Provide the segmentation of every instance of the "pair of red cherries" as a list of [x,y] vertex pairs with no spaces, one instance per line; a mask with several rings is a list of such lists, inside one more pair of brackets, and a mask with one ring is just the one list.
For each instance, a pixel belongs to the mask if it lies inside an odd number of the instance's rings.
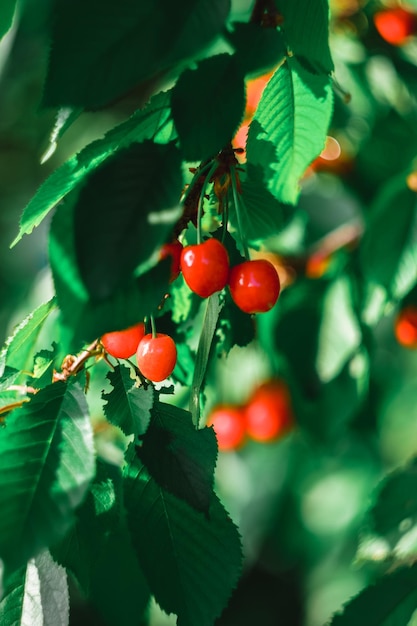
[[269,311],[277,301],[280,291],[280,282],[279,277],[273,265],[268,261],[264,259],[246,261],[230,268],[228,252],[221,242],[214,238],[210,238],[202,243],[179,248],[180,242],[167,245],[164,256],[172,255],[171,280],[175,278],[181,269],[185,281],[191,290],[202,298],[206,298],[223,289],[228,285],[232,299],[239,308],[246,313],[251,314]]
[[145,378],[154,382],[159,382],[166,379],[172,372],[175,366],[177,358],[177,352],[175,343],[170,336],[162,333],[158,333],[154,336],[152,333],[146,334],[145,324],[142,322],[121,331],[116,331],[104,334],[101,338],[101,342],[106,352],[113,357],[120,359],[128,359],[136,354],[138,368]]

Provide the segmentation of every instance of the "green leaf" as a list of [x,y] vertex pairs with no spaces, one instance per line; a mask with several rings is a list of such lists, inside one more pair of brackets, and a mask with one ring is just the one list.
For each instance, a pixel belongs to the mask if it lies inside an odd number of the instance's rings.
[[292,0],[288,2],[284,0],[276,0],[276,6],[284,19],[282,29],[288,46],[302,64],[314,73],[320,72],[328,74],[334,69],[329,46],[329,5],[328,0]]
[[55,563],[48,552],[44,551],[35,558],[30,560],[27,566],[19,569],[10,577],[5,596],[0,604],[0,623],[9,626],[65,626],[69,625],[69,597],[66,572],[62,567]]
[[134,548],[153,594],[163,610],[178,615],[178,626],[210,626],[223,610],[239,576],[242,556],[238,532],[229,516],[215,495],[212,495],[209,514],[205,516],[160,487],[149,475],[145,468],[136,459],[127,467],[125,482],[125,500]]
[[14,368],[12,368],[6,365],[4,369],[3,373],[0,379],[0,392],[6,391],[8,387],[14,383],[20,374],[20,371]]
[[146,108],[135,112],[128,120],[111,130],[101,139],[95,141],[88,145],[78,154],[74,156],[55,171],[41,186],[24,210],[20,223],[20,230],[12,245],[18,243],[24,234],[30,234],[34,228],[40,224],[46,216],[66,195],[80,184],[96,168],[111,155],[135,142],[151,139],[158,141],[158,131],[167,124],[170,113],[170,91],[159,94],[152,99]]
[[233,31],[225,33],[228,40],[236,50],[236,58],[239,65],[245,74],[250,74],[255,73],[259,74],[268,70],[277,65],[280,60],[283,60],[286,55],[286,49],[282,33],[275,28],[267,28],[260,25],[252,23],[232,22]]
[[82,0],[74,0],[70,3],[55,2],[50,61],[44,96],[44,105],[49,106],[70,105],[91,108],[100,107],[121,96],[140,83],[157,75],[199,52],[221,31],[227,18],[230,6],[229,0],[184,0],[180,3],[173,3],[169,0],[144,0],[140,2],[123,0],[116,5],[108,0],[91,0],[87,3]]
[[413,287],[417,280],[417,207],[416,194],[406,186],[405,175],[400,175],[387,183],[382,189],[371,209],[369,221],[366,231],[360,244],[360,260],[362,271],[366,281],[368,290],[365,307],[371,311],[373,296],[376,291],[382,292],[380,297],[383,303],[388,299],[400,299]]
[[137,625],[149,601],[149,590],[134,553],[125,519],[122,498],[122,480],[120,468],[98,461],[97,468],[97,475],[84,502],[76,513],[76,522],[72,529],[54,550],[54,557],[74,575],[84,593],[101,613],[107,624],[111,626],[131,626],[134,615]]
[[[284,224],[284,217],[282,205],[278,201],[266,187],[262,179],[262,173],[260,173],[252,166],[249,163],[247,167],[247,178],[241,181],[241,190],[239,211],[241,220],[242,234],[248,243],[254,245],[280,231]],[[237,228],[237,221],[235,207],[231,203],[230,210],[230,220],[232,225]]]
[[247,145],[247,159],[249,164],[264,171],[264,181],[273,195],[281,202],[294,205],[299,197],[299,181],[308,165],[323,149],[333,110],[333,95],[330,80],[327,76],[310,74],[295,59],[288,59],[275,73],[266,86],[249,130]]
[[10,28],[12,24],[13,19],[15,10],[16,0],[2,0],[0,7],[0,39],[7,33]]
[[56,308],[56,302],[53,297],[51,300],[41,305],[33,312],[24,319],[16,328],[13,334],[7,341],[0,354],[0,371],[2,376],[4,376],[6,367],[21,370],[31,366],[31,359],[34,348],[40,332],[44,323],[51,311]]
[[153,268],[140,276],[127,277],[108,298],[98,301],[91,300],[79,274],[74,243],[73,206],[67,201],[55,215],[51,225],[49,244],[50,261],[58,303],[62,313],[61,326],[66,338],[68,351],[78,351],[83,343],[90,342],[106,332],[135,325],[138,319],[142,319],[158,306],[167,290],[169,275],[169,260],[159,263]]
[[389,576],[385,576],[375,584],[365,589],[345,606],[343,612],[334,616],[328,626],[391,626],[395,624],[402,626],[407,624],[416,608],[417,602],[417,565],[399,570]]
[[388,539],[397,541],[403,534],[401,522],[408,520],[404,530],[409,530],[417,525],[417,458],[414,458],[408,465],[388,475],[379,486],[375,503],[369,511],[367,520],[370,527],[371,531]]
[[7,571],[12,571],[22,565],[30,558],[62,537],[72,522],[74,511],[83,499],[95,471],[95,463],[92,432],[84,394],[78,382],[72,381],[68,384],[57,382],[39,391],[23,408],[13,411],[7,419],[6,428],[0,429],[0,507],[2,511],[0,522],[0,557],[4,561]]
[[217,444],[213,428],[204,428],[198,431],[194,426],[189,412],[171,405],[156,402],[152,410],[152,418],[147,432],[144,437],[142,446],[137,448],[137,454],[146,467],[153,479],[157,481],[160,486],[176,496],[185,500],[191,506],[200,511],[208,512],[213,486],[214,472],[217,456]]
[[361,344],[362,337],[358,320],[354,310],[352,299],[352,288],[348,276],[344,275],[332,282],[327,291],[324,299],[319,331],[316,364],[317,373],[323,382],[327,382],[335,378],[340,372],[350,357],[354,354]]
[[208,360],[214,335],[222,306],[220,303],[219,294],[217,293],[208,298],[203,323],[202,330],[197,350],[193,379],[191,387],[191,393],[190,408],[194,424],[198,426],[200,418],[200,394],[206,373]]
[[[119,284],[123,284],[135,268],[149,259],[165,241],[182,212],[178,202],[183,184],[179,151],[174,144],[159,145],[149,140],[120,151],[95,170],[88,178],[77,199],[74,210],[74,242],[80,276],[92,298],[101,299],[109,297]],[[100,223],[100,237],[94,234]]]
[[102,399],[106,401],[104,408],[104,412],[108,420],[120,428],[128,436],[132,434],[136,436],[141,436],[146,432],[150,419],[153,402],[153,387],[151,386],[147,389],[137,386],[137,379],[132,379],[130,368],[123,365],[119,365],[112,371],[108,373],[106,377],[110,382],[113,388],[110,393],[102,393]]
[[230,142],[242,119],[245,105],[244,79],[235,57],[228,54],[222,54],[201,61],[195,70],[187,70],[181,75],[172,92],[172,114],[186,161],[203,160],[216,154]]

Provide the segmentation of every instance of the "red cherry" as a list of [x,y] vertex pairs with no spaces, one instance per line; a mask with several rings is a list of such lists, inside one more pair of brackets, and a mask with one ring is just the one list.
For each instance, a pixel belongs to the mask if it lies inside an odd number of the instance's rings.
[[166,379],[173,372],[177,358],[177,352],[175,343],[171,337],[165,334],[157,333],[155,337],[150,333],[144,336],[141,340],[137,348],[137,363],[140,371],[146,378],[154,382],[159,382]]
[[221,242],[214,238],[211,238],[200,244],[190,245],[184,248],[181,255],[181,268],[185,281],[192,291],[202,297],[205,298],[222,289],[226,286],[229,274],[229,260],[227,251]]
[[230,273],[229,282],[229,287],[232,298],[238,307],[243,311],[250,314],[269,311],[273,307],[277,300],[280,292],[280,281],[276,270],[270,261],[263,259],[244,262],[232,268]]
[[395,322],[395,335],[397,340],[402,346],[413,349],[417,348],[417,307],[410,305],[399,312],[398,316]]
[[101,342],[106,352],[116,358],[126,359],[132,357],[136,351],[139,343],[145,334],[145,324],[141,322],[124,330],[111,332],[104,334],[101,338]]
[[376,29],[382,38],[389,43],[396,46],[402,45],[408,37],[416,32],[417,21],[415,15],[400,7],[386,10],[375,13],[373,17]]
[[171,257],[171,273],[169,282],[173,282],[178,276],[180,272],[180,261],[181,255],[183,248],[182,244],[177,240],[176,241],[169,243],[164,244],[161,249],[159,255],[160,261],[168,257]]
[[278,439],[288,432],[293,427],[293,418],[288,390],[285,384],[278,380],[270,380],[257,388],[245,408],[246,428],[248,436],[257,441],[262,442],[272,441]]
[[216,434],[219,450],[224,451],[228,451],[236,449],[243,443],[245,436],[245,420],[243,411],[240,407],[229,405],[220,405],[212,411],[208,421],[209,426],[213,426]]

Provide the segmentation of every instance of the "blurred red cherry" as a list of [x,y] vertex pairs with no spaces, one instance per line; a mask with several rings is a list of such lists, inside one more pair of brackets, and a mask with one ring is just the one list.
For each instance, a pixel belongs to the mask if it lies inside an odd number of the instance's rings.
[[241,446],[245,438],[245,417],[244,412],[241,407],[230,405],[220,405],[213,409],[208,421],[208,426],[212,425],[215,431],[220,451],[228,451],[236,449]]
[[257,388],[248,402],[245,409],[246,427],[247,436],[257,441],[262,442],[274,441],[280,438],[293,428],[294,421],[291,406],[289,393],[286,385],[281,381],[277,379],[271,379]]
[[403,44],[409,36],[415,34],[417,25],[417,20],[416,15],[400,7],[385,10],[375,13],[373,17],[376,29],[383,39],[392,45],[399,46]]
[[170,243],[167,243],[162,246],[159,256],[160,260],[162,260],[168,257],[171,257],[171,267],[170,282],[172,282],[177,278],[180,273],[180,261],[181,255],[183,248],[182,244],[177,240]]
[[400,311],[395,322],[395,335],[398,343],[405,347],[412,349],[417,349],[417,307],[410,305]]

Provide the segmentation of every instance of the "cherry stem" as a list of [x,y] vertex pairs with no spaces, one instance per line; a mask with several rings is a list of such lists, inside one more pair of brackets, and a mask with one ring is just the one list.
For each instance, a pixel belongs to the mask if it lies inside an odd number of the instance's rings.
[[150,315],[151,330],[152,334],[152,338],[156,338],[157,334],[156,329],[155,320],[153,315]]
[[202,166],[200,166],[195,173],[191,181],[181,197],[180,202],[184,203],[186,200],[188,196],[194,187],[198,179],[202,176],[210,169],[211,165],[211,161]]
[[249,250],[247,245],[246,240],[243,234],[243,228],[240,211],[240,206],[243,202],[238,193],[237,186],[237,179],[238,175],[235,167],[231,166],[230,170],[231,178],[231,182],[236,215],[238,231],[242,246],[244,254],[246,260],[250,260]]
[[197,243],[201,245],[201,225],[203,208],[203,204],[205,196],[206,189],[209,183],[211,178],[218,167],[217,161],[214,161],[211,165],[210,169],[203,183],[198,203],[197,216]]
[[53,378],[53,382],[62,381],[66,381],[72,375],[77,374],[84,365],[88,359],[94,356],[102,355],[103,349],[99,344],[99,340],[97,339],[89,345],[86,349],[82,351],[68,367],[62,367],[62,372],[54,372]]

